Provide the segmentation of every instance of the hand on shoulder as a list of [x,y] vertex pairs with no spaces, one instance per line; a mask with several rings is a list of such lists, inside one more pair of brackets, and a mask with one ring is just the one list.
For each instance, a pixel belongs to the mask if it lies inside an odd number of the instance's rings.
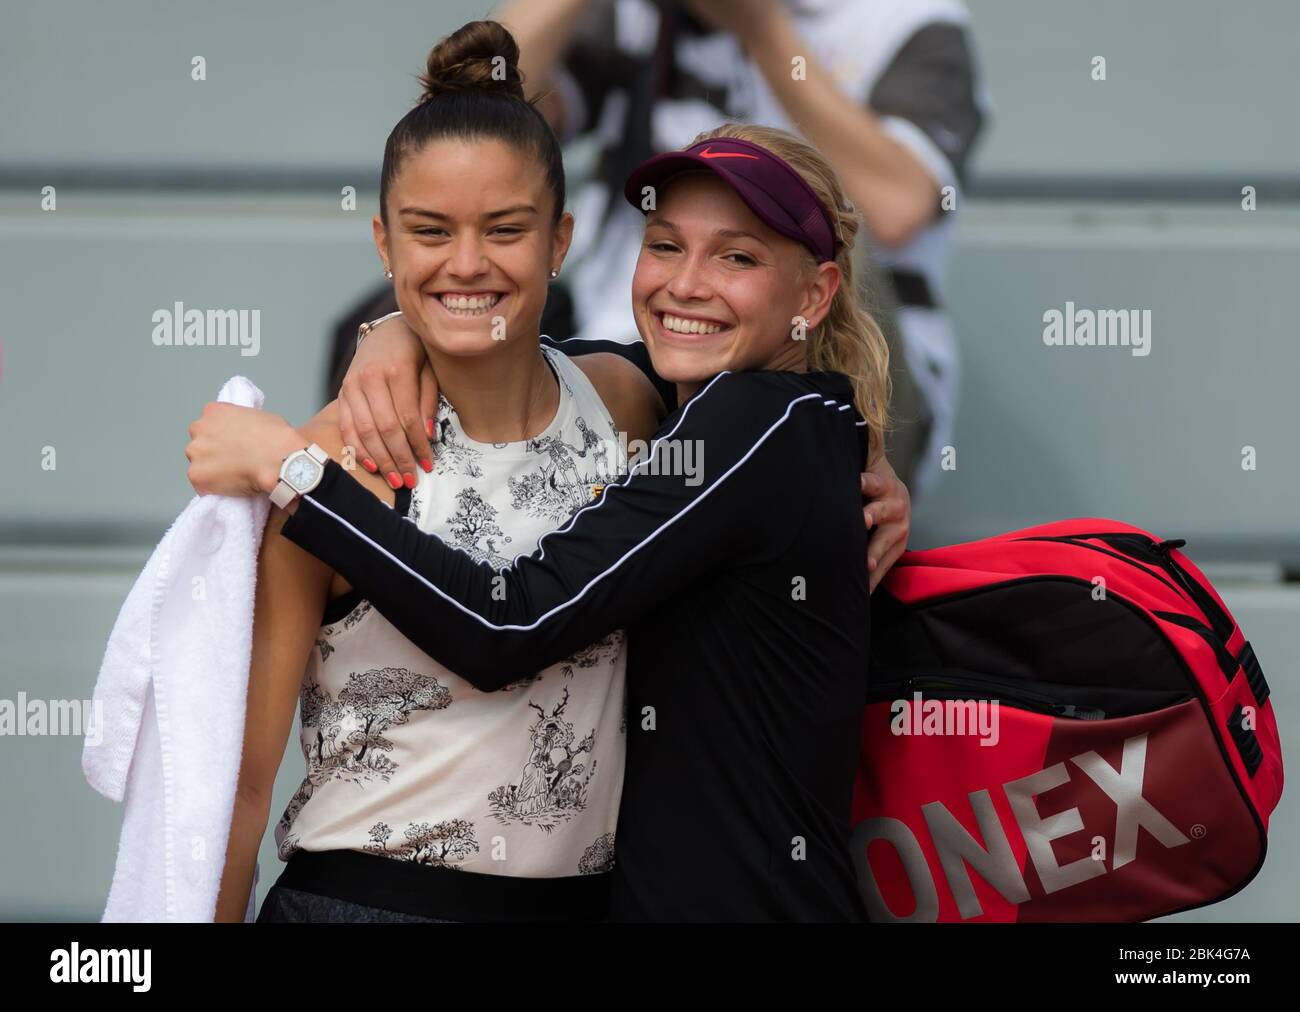
[[333,459],[341,465],[356,480],[382,500],[390,504],[395,502],[395,491],[380,477],[358,466],[356,448],[345,444],[340,426],[339,400],[334,400],[328,404],[310,420],[298,429],[305,445],[315,442]]

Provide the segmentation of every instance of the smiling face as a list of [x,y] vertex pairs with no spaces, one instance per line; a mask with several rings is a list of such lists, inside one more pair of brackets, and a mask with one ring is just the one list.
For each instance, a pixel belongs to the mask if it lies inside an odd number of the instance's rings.
[[536,340],[551,269],[560,266],[572,236],[572,217],[567,213],[555,224],[551,195],[535,157],[501,141],[443,139],[405,156],[387,194],[387,228],[378,216],[374,221],[375,241],[384,262],[392,272],[397,305],[431,350],[454,356],[487,354],[519,339]]
[[792,337],[794,317],[804,317],[809,331],[824,319],[841,273],[833,262],[812,266],[806,248],[765,225],[731,189],[712,173],[691,171],[675,177],[660,189],[657,210],[649,212],[633,284],[634,315],[658,374],[688,395],[722,370],[803,369],[806,342]]

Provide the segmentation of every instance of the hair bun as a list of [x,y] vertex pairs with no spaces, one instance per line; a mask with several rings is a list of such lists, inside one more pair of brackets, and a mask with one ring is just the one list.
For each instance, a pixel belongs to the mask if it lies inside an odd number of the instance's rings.
[[523,78],[518,66],[519,48],[512,34],[497,21],[484,20],[470,22],[437,43],[428,56],[426,73],[419,78],[424,90],[421,103],[446,93],[471,90],[524,99]]

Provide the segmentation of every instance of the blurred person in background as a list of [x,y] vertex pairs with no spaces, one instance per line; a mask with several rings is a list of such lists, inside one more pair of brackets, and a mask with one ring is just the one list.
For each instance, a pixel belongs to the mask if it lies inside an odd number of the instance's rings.
[[[867,298],[891,346],[892,413],[898,421],[888,443],[891,463],[914,497],[923,494],[938,473],[941,448],[950,442],[958,384],[958,354],[954,330],[940,299],[952,230],[969,157],[986,117],[964,4],[956,0],[515,0],[495,14],[519,39],[526,87],[564,142],[586,141],[596,147],[595,169],[573,199],[577,227],[565,275],[552,285],[541,327],[544,334],[627,356],[648,373],[671,410],[676,392],[653,373],[627,303],[642,230],[641,213],[619,198],[629,170],[654,153],[682,148],[697,134],[727,121],[761,123],[799,132],[825,153],[866,222],[866,238],[855,251]],[[332,398],[349,366],[358,326],[396,309],[387,286],[354,307],[336,329],[330,384]]]

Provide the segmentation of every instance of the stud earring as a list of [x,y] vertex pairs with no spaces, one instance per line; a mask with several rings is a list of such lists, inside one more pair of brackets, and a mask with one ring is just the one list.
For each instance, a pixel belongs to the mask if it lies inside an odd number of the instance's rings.
[[393,278],[393,274],[390,270],[386,268],[384,272],[385,277],[390,280]]
[[558,268],[553,268],[550,272],[549,277],[553,279],[557,278],[559,273]]

